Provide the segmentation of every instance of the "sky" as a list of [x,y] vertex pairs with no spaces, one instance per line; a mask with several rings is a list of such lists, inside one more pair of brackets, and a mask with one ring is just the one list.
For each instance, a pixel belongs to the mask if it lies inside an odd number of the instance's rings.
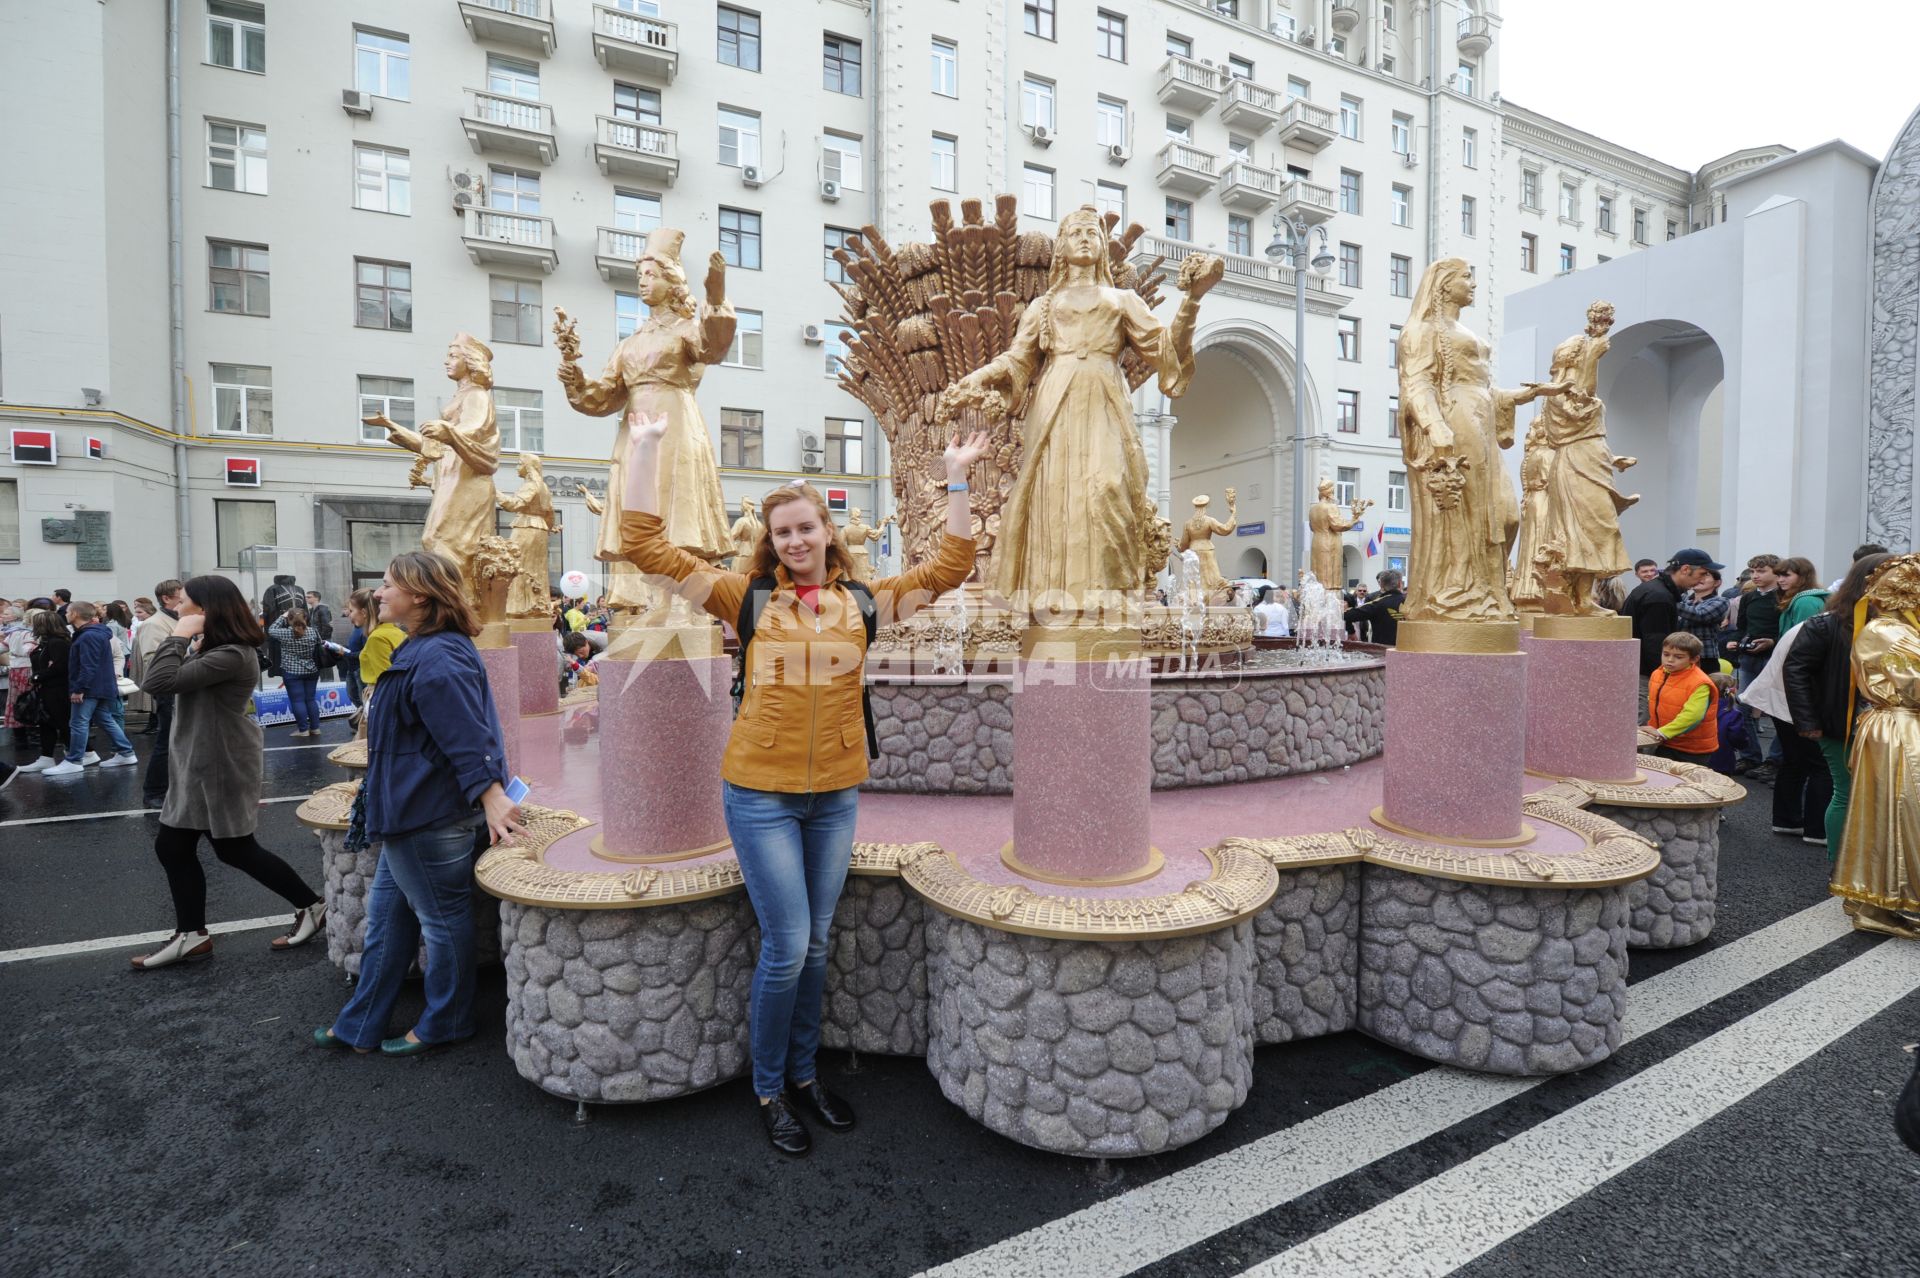
[[1801,150],[1837,137],[1880,159],[1920,101],[1920,80],[1911,73],[1920,44],[1920,0],[1827,0],[1812,6],[1797,0],[1501,0],[1501,93],[1515,103],[1683,169],[1693,170],[1736,149],[1773,142]]

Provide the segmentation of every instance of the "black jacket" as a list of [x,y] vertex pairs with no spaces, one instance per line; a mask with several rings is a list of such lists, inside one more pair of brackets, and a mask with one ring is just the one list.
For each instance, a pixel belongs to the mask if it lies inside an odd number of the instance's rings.
[[1348,609],[1343,616],[1348,627],[1353,627],[1358,638],[1377,644],[1391,646],[1397,642],[1397,627],[1401,617],[1405,596],[1403,591],[1396,590],[1379,595],[1360,606]]
[[1850,685],[1851,620],[1834,613],[1820,612],[1802,625],[1784,659],[1784,686],[1795,730],[1800,731],[1818,730],[1835,741],[1843,741],[1847,730],[1847,712],[1852,693]]
[[1631,592],[1618,612],[1632,620],[1633,636],[1641,643],[1641,675],[1649,675],[1660,666],[1663,644],[1667,636],[1679,630],[1678,605],[1682,592],[1665,570],[1651,579],[1643,582]]
[[38,690],[45,720],[49,722],[64,722],[69,710],[69,673],[68,662],[71,640],[63,634],[37,640],[30,657],[33,686]]

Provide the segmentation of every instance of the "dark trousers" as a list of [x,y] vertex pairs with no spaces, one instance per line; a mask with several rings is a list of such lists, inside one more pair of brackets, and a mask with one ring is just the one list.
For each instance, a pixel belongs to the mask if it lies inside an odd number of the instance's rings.
[[[155,853],[165,871],[176,914],[176,932],[200,931],[206,927],[206,884],[196,847],[204,831],[180,829],[161,824],[155,843]],[[285,861],[260,847],[252,834],[229,838],[209,838],[218,860],[243,872],[281,896],[298,910],[318,903],[321,899]]]
[[1832,778],[1817,742],[1800,736],[1791,722],[1774,718],[1773,722],[1782,753],[1774,783],[1772,826],[1794,829],[1807,837],[1826,838],[1825,815],[1832,798]]
[[62,695],[59,701],[39,725],[38,734],[41,756],[58,760],[64,757],[69,736],[70,717],[66,712],[69,704],[66,696]]
[[155,698],[155,739],[143,779],[143,801],[150,806],[156,806],[163,800],[169,784],[169,743],[174,711],[174,696],[160,696]]

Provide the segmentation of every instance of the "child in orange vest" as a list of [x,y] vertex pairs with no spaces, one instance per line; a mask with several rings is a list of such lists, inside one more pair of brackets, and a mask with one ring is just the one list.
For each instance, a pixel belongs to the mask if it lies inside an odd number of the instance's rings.
[[1707,765],[1718,747],[1717,690],[1710,676],[1698,666],[1704,647],[1697,637],[1684,631],[1669,634],[1663,642],[1660,668],[1649,675],[1648,692],[1649,717],[1647,725],[1667,739],[1655,752],[1658,756]]

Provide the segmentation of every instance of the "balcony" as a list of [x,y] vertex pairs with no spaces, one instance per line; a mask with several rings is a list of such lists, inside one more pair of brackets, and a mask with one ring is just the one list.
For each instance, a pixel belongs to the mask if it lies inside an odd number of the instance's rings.
[[517,267],[535,266],[544,272],[551,272],[557,265],[553,219],[545,217],[473,206],[463,209],[463,242],[472,261],[477,264],[498,264]]
[[637,261],[645,246],[646,232],[601,226],[597,231],[597,237],[595,261],[602,278],[611,283],[631,284],[634,279]]
[[1287,104],[1279,93],[1246,79],[1228,78],[1219,98],[1221,122],[1238,131],[1255,137],[1261,134],[1281,120]]
[[1161,66],[1159,74],[1158,99],[1162,104],[1194,112],[1203,112],[1214,104],[1225,81],[1225,76],[1221,69],[1186,57],[1171,54]]
[[596,163],[602,172],[611,177],[625,176],[672,187],[680,166],[677,152],[677,132],[636,121],[602,115],[597,117],[597,137],[594,151]]
[[1457,47],[1460,54],[1476,57],[1486,52],[1492,41],[1490,21],[1486,16],[1474,16],[1459,21],[1457,29]]
[[594,8],[593,48],[596,59],[609,71],[627,71],[672,83],[677,72],[677,24],[597,4]]
[[1292,98],[1282,110],[1278,122],[1278,139],[1284,145],[1316,153],[1330,145],[1337,135],[1336,120],[1333,111],[1317,106],[1303,98]]
[[[1130,259],[1137,269],[1145,269],[1156,257],[1164,259],[1162,267],[1170,277],[1176,276],[1181,262],[1190,254],[1201,252],[1221,258],[1225,268],[1222,286],[1240,295],[1252,294],[1264,300],[1292,302],[1294,272],[1262,257],[1220,252],[1186,241],[1148,235],[1136,241]],[[1326,281],[1311,272],[1305,272],[1307,308],[1315,314],[1334,314],[1351,301],[1350,296],[1332,291]]]
[[1218,160],[1215,155],[1178,140],[1169,140],[1157,153],[1157,182],[1163,189],[1194,194],[1213,188],[1219,176]]
[[1359,6],[1349,0],[1336,0],[1332,7],[1330,20],[1333,30],[1337,33],[1344,35],[1350,32],[1358,25],[1361,16]]
[[1280,174],[1237,158],[1228,163],[1220,179],[1219,192],[1222,205],[1236,211],[1260,213],[1275,204],[1286,179]]
[[534,51],[544,57],[552,55],[555,45],[554,25],[551,18],[549,0],[457,0],[462,20],[475,42],[501,44]]
[[1334,190],[1295,177],[1281,185],[1278,190],[1279,212],[1290,220],[1296,217],[1315,225],[1331,220],[1336,210],[1336,198]]
[[553,163],[556,153],[553,111],[549,104],[468,88],[466,106],[460,123],[475,154],[494,154],[536,159],[541,164]]

